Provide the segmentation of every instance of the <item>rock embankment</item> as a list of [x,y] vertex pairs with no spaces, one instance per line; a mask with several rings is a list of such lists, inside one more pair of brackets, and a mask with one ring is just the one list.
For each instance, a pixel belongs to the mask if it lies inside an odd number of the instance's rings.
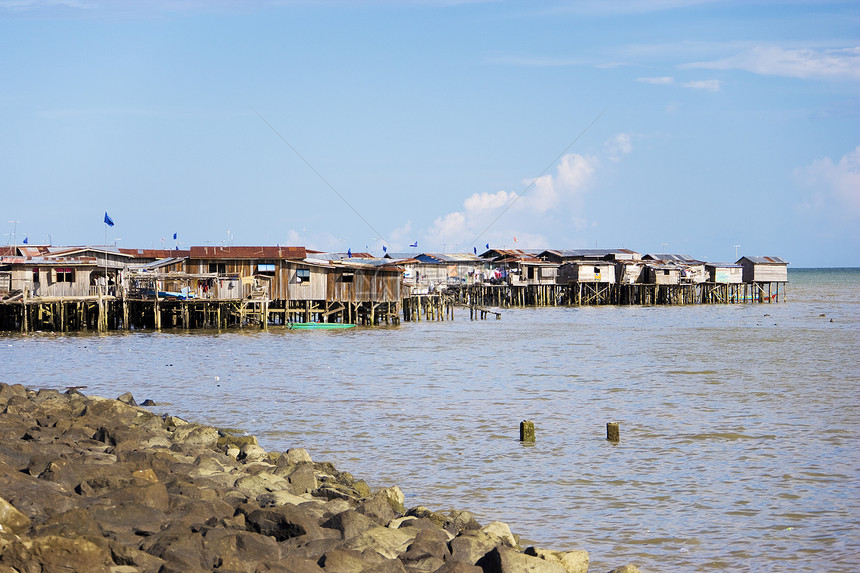
[[[482,527],[467,511],[434,512],[421,506],[406,510],[402,493],[396,486],[373,491],[363,482],[325,462],[314,462],[303,448],[274,454],[262,450],[254,436],[242,436],[139,408],[129,393],[115,400],[83,395],[80,391],[33,390],[0,382],[0,573],[19,572],[218,572],[451,573],[509,572],[584,573],[589,568],[586,551],[555,552],[531,547],[523,550],[507,525],[496,521]],[[617,573],[639,571],[630,565],[616,569]]]

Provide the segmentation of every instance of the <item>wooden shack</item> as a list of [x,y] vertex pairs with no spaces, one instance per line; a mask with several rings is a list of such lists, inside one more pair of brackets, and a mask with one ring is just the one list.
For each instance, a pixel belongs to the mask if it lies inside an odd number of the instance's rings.
[[788,282],[787,271],[788,263],[779,257],[771,256],[744,256],[735,263],[742,267],[743,282],[747,283],[770,282]]
[[612,284],[616,283],[616,270],[615,263],[604,261],[595,261],[581,260],[575,261],[567,262],[559,266],[557,280],[558,284],[568,284],[582,282]]
[[647,282],[651,284],[662,285],[673,285],[680,284],[681,272],[681,267],[670,264],[664,264],[660,262],[656,262],[647,264]]
[[619,284],[634,284],[647,282],[647,277],[646,264],[638,260],[619,260],[615,262],[616,270],[616,282]]
[[717,284],[739,284],[743,282],[743,269],[741,265],[730,263],[706,263],[705,267],[708,277],[709,282]]

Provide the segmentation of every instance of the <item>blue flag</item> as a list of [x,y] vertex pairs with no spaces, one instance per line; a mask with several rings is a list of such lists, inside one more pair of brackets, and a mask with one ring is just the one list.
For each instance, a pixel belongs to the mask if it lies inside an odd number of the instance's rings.
[[387,247],[385,246],[383,246],[383,252],[387,252]]
[[25,237],[24,241],[23,239],[23,244],[28,244],[28,237]]
[[111,227],[114,226],[114,222],[113,221],[109,216],[107,212],[105,212],[104,221],[104,223]]
[[477,254],[477,248],[475,247],[473,247],[474,254]]
[[413,248],[417,248],[418,247],[418,243],[417,241],[413,243],[409,245],[409,246]]
[[352,256],[351,249],[348,249],[348,257],[351,258],[352,258]]
[[489,247],[490,249],[488,242],[486,245],[486,249],[489,250]]
[[177,233],[174,233],[173,235],[173,239],[176,240],[177,238]]

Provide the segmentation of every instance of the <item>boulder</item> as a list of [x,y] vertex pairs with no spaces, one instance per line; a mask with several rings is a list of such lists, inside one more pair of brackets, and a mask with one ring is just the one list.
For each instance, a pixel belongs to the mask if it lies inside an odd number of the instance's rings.
[[448,561],[434,573],[483,573],[483,570],[479,567],[475,565],[471,565],[461,561]]
[[523,552],[527,555],[538,557],[552,562],[556,562],[562,565],[568,573],[587,573],[589,564],[589,555],[587,551],[581,550],[576,550],[564,552],[559,552],[529,547]]
[[308,463],[302,463],[295,466],[291,473],[285,476],[290,485],[290,489],[294,494],[299,495],[310,492],[317,489],[318,485],[312,465]]
[[311,456],[304,448],[292,448],[284,452],[277,458],[277,466],[289,466],[296,465],[300,463],[313,463]]
[[286,490],[290,491],[289,484],[286,480],[267,471],[262,471],[255,474],[238,478],[235,482],[235,487],[250,498],[257,498],[269,492]]
[[264,562],[276,562],[281,559],[281,547],[272,537],[260,535],[245,531],[234,531],[219,529],[210,529],[204,533],[204,548],[207,553],[213,556],[220,570],[246,571],[250,573],[254,573],[257,569],[257,565]]
[[483,527],[482,527],[480,531],[499,538],[503,544],[509,547],[517,547],[517,541],[513,535],[508,525],[502,522],[494,521]]
[[358,551],[363,551],[369,549],[373,549],[381,555],[388,559],[394,559],[406,551],[411,544],[415,536],[403,530],[384,527],[380,526],[376,526],[346,541],[343,546]]
[[420,529],[407,550],[399,558],[405,565],[414,570],[431,572],[440,568],[451,555],[447,545],[449,535],[442,529]]
[[363,558],[361,552],[347,549],[336,548],[327,552],[319,559],[318,563],[326,572],[339,573],[360,573],[370,566]]
[[19,534],[29,530],[31,523],[29,518],[18,510],[11,504],[0,497],[0,532]]
[[261,507],[267,507],[280,506],[288,504],[293,505],[300,505],[309,501],[308,497],[298,496],[293,494],[289,491],[285,490],[280,490],[266,493],[261,495],[256,498]]
[[318,524],[303,510],[297,506],[285,505],[286,506],[256,509],[245,515],[248,529],[255,532],[272,536],[278,541],[309,535],[313,538],[323,537]]
[[560,564],[524,554],[507,547],[496,547],[489,552],[476,563],[486,573],[566,573],[564,567]]
[[497,536],[487,532],[478,530],[468,530],[462,532],[449,542],[449,546],[451,553],[451,559],[457,561],[462,561],[474,565],[491,550],[495,547],[503,544],[502,540]]
[[[114,564],[106,543],[102,547],[82,537],[66,537],[49,535],[34,537],[30,549],[30,557],[31,563],[37,563],[41,565],[43,571],[84,571],[96,573],[109,573],[109,567]],[[16,567],[12,562],[7,564]]]
[[140,549],[163,560],[164,564],[161,570],[184,571],[196,573],[202,571],[211,571],[215,565],[215,558],[204,549],[203,538],[202,534],[179,524],[171,524],[165,529],[145,538],[140,545]]
[[445,519],[444,528],[454,535],[456,535],[464,531],[481,529],[480,525],[468,511],[451,510]]
[[634,564],[628,564],[613,569],[607,573],[640,573],[640,568]]
[[337,514],[320,524],[323,527],[340,531],[344,540],[348,540],[366,532],[379,525],[374,520],[352,509],[350,509]]

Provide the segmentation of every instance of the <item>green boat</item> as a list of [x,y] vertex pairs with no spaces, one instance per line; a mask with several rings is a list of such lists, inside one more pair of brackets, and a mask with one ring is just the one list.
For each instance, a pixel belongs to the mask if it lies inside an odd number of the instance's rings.
[[329,329],[343,329],[354,328],[356,324],[338,323],[303,322],[305,323],[289,323],[290,329],[320,329],[324,330]]

